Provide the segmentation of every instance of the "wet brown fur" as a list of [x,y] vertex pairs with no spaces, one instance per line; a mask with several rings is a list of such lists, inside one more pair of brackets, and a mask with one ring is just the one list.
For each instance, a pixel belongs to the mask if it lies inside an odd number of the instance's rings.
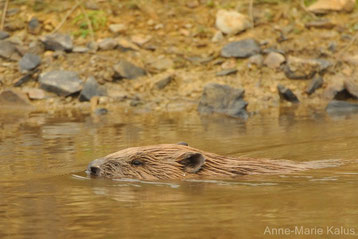
[[163,144],[158,145],[128,148],[109,155],[103,158],[93,161],[88,168],[88,172],[91,173],[91,167],[96,167],[100,170],[94,175],[112,178],[129,178],[149,180],[177,179],[208,178],[230,178],[242,175],[267,174],[283,174],[318,168],[329,167],[332,162],[328,164],[324,161],[317,161],[298,163],[292,161],[282,160],[256,159],[245,157],[236,157],[222,156],[183,145],[171,144]]

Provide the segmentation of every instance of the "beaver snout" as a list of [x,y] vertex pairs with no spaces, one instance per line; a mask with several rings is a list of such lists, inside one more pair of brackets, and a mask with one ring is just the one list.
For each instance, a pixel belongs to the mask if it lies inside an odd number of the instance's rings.
[[89,164],[87,168],[86,173],[94,176],[100,176],[101,172],[100,164],[101,165],[103,163],[104,159],[100,158],[101,159],[97,159],[93,161]]

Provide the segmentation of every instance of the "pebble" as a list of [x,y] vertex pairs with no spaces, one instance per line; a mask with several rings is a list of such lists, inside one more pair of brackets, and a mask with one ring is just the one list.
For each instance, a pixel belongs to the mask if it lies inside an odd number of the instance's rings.
[[27,94],[29,99],[34,100],[40,100],[45,99],[46,95],[44,90],[35,88],[23,88],[23,91]]
[[221,10],[219,10],[216,15],[216,27],[223,33],[231,35],[234,35],[247,29],[251,27],[252,25],[248,17],[235,11]]
[[306,90],[306,93],[309,95],[313,94],[316,90],[322,87],[323,83],[323,79],[322,77],[318,75],[319,76],[315,76],[313,80],[311,81]]
[[102,50],[112,50],[116,48],[118,44],[118,43],[115,39],[111,38],[106,38],[102,40],[98,43],[98,46],[101,51]]
[[71,35],[67,34],[62,34],[56,33],[54,34],[48,35],[44,37],[41,37],[40,39],[43,43],[45,47],[45,50],[58,51],[64,51],[68,52],[72,51],[73,47],[73,44]]
[[11,60],[19,60],[20,58],[20,56],[15,45],[11,42],[4,40],[0,40],[0,57]]
[[20,70],[22,73],[33,70],[39,66],[41,62],[41,58],[38,55],[30,53],[27,53],[20,59],[19,64]]
[[2,106],[6,106],[6,105],[10,106],[14,106],[18,107],[21,106],[30,106],[31,104],[31,103],[28,99],[25,93],[17,89],[7,89],[9,90],[5,90],[0,93],[0,105]]
[[276,69],[280,67],[282,63],[283,64],[286,61],[285,56],[279,53],[275,52],[271,52],[265,57],[265,61],[264,59],[263,64],[272,69]]
[[97,96],[105,96],[107,95],[106,91],[104,87],[99,85],[95,79],[94,77],[89,77],[85,83],[79,97],[79,101],[90,101],[92,97]]
[[296,95],[288,88],[278,83],[277,88],[281,99],[294,103],[299,103],[299,101]]
[[216,73],[216,76],[224,76],[234,74],[235,74],[239,71],[235,68],[229,68],[231,69],[226,69]]
[[147,74],[145,70],[125,60],[121,60],[119,63],[113,66],[115,73],[114,78],[117,79],[124,79],[122,78],[130,79],[134,79],[138,77],[143,76]]
[[4,31],[1,31],[0,29],[0,40],[5,40],[3,39],[9,38],[10,34],[8,32]]
[[328,60],[322,59],[307,59],[289,56],[286,63],[284,70],[285,76],[291,79],[309,79],[313,77],[316,73],[322,73],[326,70],[331,66],[331,64]]
[[214,35],[211,40],[213,42],[218,42],[223,40],[224,38],[224,37],[221,31],[216,31]]
[[222,48],[221,52],[221,56],[227,58],[231,57],[242,58],[247,58],[253,55],[259,54],[261,51],[260,47],[256,40],[255,40],[251,38],[247,38],[249,39],[244,39],[239,41],[231,42],[227,44]]
[[327,13],[331,11],[343,11],[350,12],[354,9],[356,2],[355,0],[318,0],[308,7],[307,10],[314,13],[321,14]]
[[82,88],[82,82],[76,72],[60,70],[55,70],[57,71],[53,71],[41,74],[39,79],[40,87],[43,89],[47,91],[56,93],[57,95],[64,96],[68,96],[75,93],[79,92]]
[[248,103],[243,100],[244,94],[244,89],[239,89],[226,85],[214,83],[209,83],[204,86],[203,92],[199,102],[198,109],[199,113],[204,114],[218,113],[234,117],[239,117],[247,120],[248,116],[246,109]]
[[41,30],[41,25],[39,21],[36,17],[34,17],[29,21],[28,26],[28,32],[35,35],[39,34]]
[[112,33],[116,34],[125,32],[127,30],[127,26],[124,24],[111,24],[109,25],[109,29]]
[[174,76],[171,75],[166,77],[165,78],[160,80],[155,83],[156,88],[160,90],[165,88],[167,86],[174,80]]

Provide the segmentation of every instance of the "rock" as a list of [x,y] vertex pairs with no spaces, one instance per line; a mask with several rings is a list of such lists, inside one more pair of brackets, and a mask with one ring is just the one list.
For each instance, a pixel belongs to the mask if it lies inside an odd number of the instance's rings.
[[345,101],[334,100],[330,102],[329,103],[326,108],[326,112],[330,114],[337,114],[354,113],[358,113],[358,104],[356,103],[345,102]]
[[218,42],[224,39],[224,37],[221,31],[216,31],[214,35],[211,40],[213,42]]
[[23,91],[27,94],[29,99],[34,100],[41,100],[45,98],[46,97],[45,93],[46,92],[41,89],[33,88],[23,88]]
[[45,47],[45,50],[58,51],[64,51],[68,52],[72,51],[73,47],[73,44],[71,36],[68,34],[62,34],[56,33],[54,34],[48,35],[44,37],[40,38],[40,39],[43,43]]
[[314,3],[307,8],[307,10],[314,13],[323,14],[332,11],[344,11],[349,12],[353,11],[353,10],[355,6],[355,0],[318,0],[318,1]]
[[4,27],[5,30],[12,32],[24,29],[26,25],[24,21],[22,19],[18,18],[16,18],[12,19],[13,20],[7,22]]
[[248,103],[243,100],[244,94],[244,90],[230,87],[231,86],[221,84],[213,83],[209,83],[204,86],[204,89],[199,103],[198,108],[199,113],[203,114],[218,113],[224,114],[229,116],[238,117],[246,119],[248,116],[246,109]]
[[125,52],[129,50],[138,50],[140,49],[137,45],[130,41],[124,38],[116,38],[116,39],[118,43],[118,48],[123,52]]
[[317,20],[311,21],[305,24],[305,27],[309,29],[312,28],[318,28],[331,29],[337,25],[333,23],[328,19],[321,19]]
[[293,103],[299,103],[299,101],[297,97],[291,90],[280,84],[278,84],[277,87],[280,97],[280,98]]
[[251,23],[248,17],[235,11],[219,10],[216,15],[216,27],[222,32],[226,34],[233,35],[234,35],[247,29],[251,27]]
[[109,29],[112,33],[116,34],[124,32],[127,30],[127,26],[124,24],[111,24],[109,25]]
[[0,57],[10,60],[16,60],[20,59],[20,55],[16,48],[15,44],[12,43],[8,41],[0,40]]
[[289,56],[286,63],[284,70],[285,76],[291,79],[309,79],[313,77],[316,73],[323,73],[327,68],[331,66],[331,64],[328,60],[322,59],[306,59],[295,57]]
[[344,87],[347,91],[352,97],[352,98],[357,99],[358,99],[358,87],[357,83],[350,79],[345,79],[343,85],[344,83]]
[[11,35],[7,32],[3,31],[0,30],[0,40],[3,40],[9,37]]
[[257,65],[255,66],[261,67],[263,64],[263,60],[264,62],[263,56],[261,54],[257,54],[255,55],[254,55],[250,57],[249,56],[248,62],[248,66],[251,67],[253,66],[251,65]]
[[108,110],[105,108],[97,108],[99,109],[95,109],[94,113],[97,115],[104,115],[108,113]]
[[29,21],[28,26],[28,32],[35,35],[39,34],[41,30],[41,25],[39,21],[36,17],[34,17]]
[[146,75],[146,71],[144,69],[137,66],[125,60],[121,60],[118,64],[114,65],[115,76],[113,77],[116,79],[120,79],[125,78],[130,79],[134,79],[138,77]]
[[306,93],[309,95],[313,94],[317,88],[318,89],[321,88],[323,84],[323,79],[322,77],[318,75],[319,76],[317,76],[311,81],[306,90]]
[[7,89],[9,90],[5,90],[0,93],[0,106],[6,106],[6,105],[14,107],[15,105],[16,107],[23,106],[31,106],[31,104],[26,95],[26,94],[21,91],[17,89]]
[[41,61],[41,58],[37,55],[31,53],[27,53],[20,59],[19,63],[20,71],[24,73],[25,72],[30,71],[36,68],[40,65]]
[[195,8],[199,6],[199,1],[197,0],[192,0],[188,2],[187,1],[186,6],[189,8]]
[[90,101],[91,98],[95,96],[106,96],[107,94],[105,88],[99,85],[95,79],[94,77],[89,77],[85,83],[79,97],[79,101]]
[[101,51],[102,50],[112,50],[116,48],[118,44],[118,43],[115,39],[111,38],[106,38],[102,40],[98,43],[98,46]]
[[98,10],[100,9],[95,1],[86,1],[85,4],[86,9],[94,10]]
[[164,71],[168,69],[170,69],[174,67],[174,62],[169,58],[163,57],[165,58],[160,58],[154,61],[149,64],[151,68],[153,68],[154,71]]
[[284,55],[281,54],[276,52],[270,52],[266,57],[263,63],[265,65],[270,68],[275,69],[279,68],[286,60],[284,56]]
[[152,37],[148,35],[147,36],[139,35],[135,35],[131,37],[131,41],[139,46],[142,46],[148,42],[152,39]]
[[224,76],[232,74],[236,74],[238,70],[235,68],[229,68],[231,69],[226,69],[216,73],[216,76]]
[[250,57],[250,56],[258,54],[262,51],[261,50],[259,44],[253,39],[250,38],[242,40],[239,41],[231,42],[224,46],[221,51],[221,56],[223,57],[230,58],[228,57],[245,58]]
[[41,74],[39,79],[40,87],[43,89],[47,91],[56,93],[57,95],[64,96],[68,96],[75,93],[79,92],[82,88],[82,82],[79,78],[78,74],[75,72],[60,70],[55,70],[57,71],[53,71]]
[[90,49],[88,47],[82,46],[75,46],[72,51],[75,53],[85,53],[89,52]]
[[163,89],[167,86],[174,80],[174,76],[168,76],[156,82],[155,85],[157,89]]

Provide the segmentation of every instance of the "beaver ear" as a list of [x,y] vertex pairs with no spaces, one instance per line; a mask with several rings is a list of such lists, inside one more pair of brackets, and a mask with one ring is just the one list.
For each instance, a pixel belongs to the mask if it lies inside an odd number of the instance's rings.
[[188,146],[188,143],[181,141],[183,142],[178,142],[177,145],[181,145]]
[[205,162],[205,158],[202,154],[193,152],[189,152],[184,155],[184,158],[179,161],[184,167],[184,171],[188,172],[189,173],[195,173],[199,171],[204,164]]

